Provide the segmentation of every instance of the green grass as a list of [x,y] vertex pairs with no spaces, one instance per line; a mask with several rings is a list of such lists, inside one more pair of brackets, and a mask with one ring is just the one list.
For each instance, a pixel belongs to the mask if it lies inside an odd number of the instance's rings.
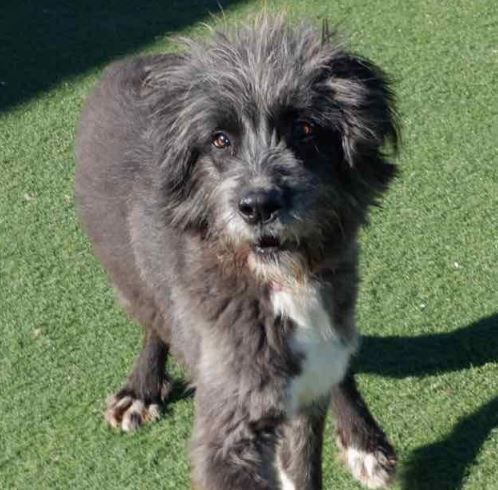
[[[362,236],[362,287],[358,317],[365,339],[357,365],[360,386],[372,409],[391,436],[401,456],[399,489],[498,489],[498,289],[498,153],[498,43],[498,6],[493,0],[417,0],[412,2],[348,0],[288,0],[267,3],[274,10],[288,9],[293,18],[330,19],[339,23],[353,47],[386,68],[395,78],[405,140],[399,160],[402,175]],[[186,448],[193,416],[192,399],[181,399],[170,405],[163,420],[133,436],[118,434],[105,427],[101,413],[106,395],[120,386],[133,361],[142,336],[114,303],[113,295],[76,221],[72,194],[74,163],[73,141],[81,103],[108,60],[126,53],[170,49],[165,33],[203,33],[200,21],[211,21],[207,10],[217,11],[216,1],[148,2],[142,9],[136,1],[70,2],[48,0],[41,5],[29,1],[7,2],[0,26],[0,114],[0,488],[189,488]],[[331,438],[327,438],[324,460],[325,488],[360,488],[335,461]],[[227,20],[238,20],[262,7],[259,2],[237,2],[226,8]]]

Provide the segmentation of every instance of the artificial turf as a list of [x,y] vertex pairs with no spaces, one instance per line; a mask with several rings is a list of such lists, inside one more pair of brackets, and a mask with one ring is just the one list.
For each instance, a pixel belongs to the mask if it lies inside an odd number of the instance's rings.
[[[491,0],[415,0],[411,2],[350,0],[287,0],[266,3],[269,10],[287,10],[292,19],[306,17],[318,22],[325,17],[338,24],[355,50],[372,58],[393,76],[403,125],[403,144],[398,162],[402,171],[382,207],[374,212],[371,225],[362,235],[362,282],[358,320],[365,337],[356,365],[362,391],[400,453],[399,489],[498,489],[498,170],[497,166],[498,116],[498,4]],[[129,53],[175,49],[166,35],[174,33],[205,35],[201,22],[220,23],[208,14],[218,12],[217,1],[133,2],[129,0],[70,2],[51,0],[36,3],[25,0],[4,3],[0,24],[0,488],[157,488],[188,489],[189,471],[186,451],[193,415],[192,400],[179,389],[160,422],[131,435],[119,434],[105,427],[101,413],[106,395],[121,386],[141,343],[141,331],[128,320],[115,303],[112,292],[79,227],[73,202],[74,136],[81,104],[106,62]],[[360,488],[335,460],[335,450],[328,436],[324,456],[324,488]],[[261,2],[223,2],[225,21],[235,22],[262,8]]]

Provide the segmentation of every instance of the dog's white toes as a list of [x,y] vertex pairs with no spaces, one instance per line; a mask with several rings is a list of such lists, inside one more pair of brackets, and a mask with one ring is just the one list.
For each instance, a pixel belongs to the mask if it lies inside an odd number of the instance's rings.
[[352,447],[347,447],[342,450],[341,458],[349,468],[354,478],[356,479],[368,488],[376,489],[377,488],[383,488],[389,486],[393,481],[396,463],[396,459],[390,459],[380,451],[368,452]]
[[160,408],[158,404],[145,404],[142,400],[136,399],[128,395],[120,397],[112,396],[107,403],[107,408],[105,412],[105,419],[109,425],[115,428],[119,428],[126,432],[131,432],[137,429],[145,423],[155,421],[160,418]]

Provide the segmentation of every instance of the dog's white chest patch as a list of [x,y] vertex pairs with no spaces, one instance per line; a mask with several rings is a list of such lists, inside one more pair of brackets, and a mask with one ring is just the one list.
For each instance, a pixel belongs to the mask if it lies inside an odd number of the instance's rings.
[[303,356],[300,374],[290,382],[288,398],[288,409],[290,413],[294,413],[301,407],[309,405],[319,398],[330,393],[333,386],[341,381],[345,375],[349,359],[354,349],[353,345],[349,345],[339,337],[333,326],[332,321],[323,304],[319,286],[309,287],[302,291],[291,291],[283,290],[274,292],[272,298],[275,313],[291,320],[295,323],[296,328],[290,344],[293,351]]

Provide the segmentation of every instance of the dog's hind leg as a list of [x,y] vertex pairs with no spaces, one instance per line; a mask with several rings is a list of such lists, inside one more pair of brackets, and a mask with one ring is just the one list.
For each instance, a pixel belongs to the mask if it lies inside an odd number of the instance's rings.
[[349,468],[354,478],[369,488],[382,488],[388,486],[393,480],[397,459],[393,448],[384,432],[375,420],[358,390],[353,374],[349,373],[341,383],[334,388],[331,405],[335,420],[337,444],[341,452],[341,458]]
[[277,467],[282,490],[322,490],[322,472],[321,468],[323,437],[326,410],[316,407],[312,414],[299,414],[292,418],[285,426],[277,455]]
[[114,395],[109,398],[105,415],[106,421],[112,426],[128,432],[136,429],[144,423],[157,420],[160,415],[160,405],[170,393],[171,383],[165,371],[165,364],[168,352],[168,346],[156,333],[153,329],[149,328],[145,332],[144,346],[129,377],[125,386]]

